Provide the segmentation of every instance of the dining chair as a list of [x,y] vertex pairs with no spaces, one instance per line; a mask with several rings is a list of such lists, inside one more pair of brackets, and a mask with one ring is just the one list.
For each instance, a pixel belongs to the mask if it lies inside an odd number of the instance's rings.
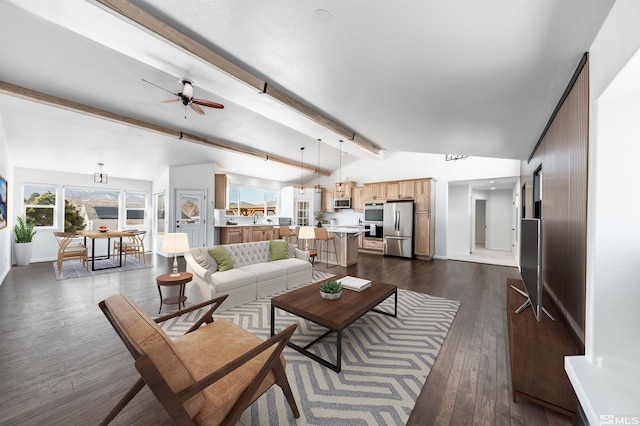
[[65,232],[53,232],[59,246],[57,257],[57,265],[60,275],[62,275],[62,266],[64,261],[71,260],[80,260],[83,266],[88,270],[88,253],[87,249],[82,242],[74,241],[79,238],[78,234]]
[[129,230],[131,235],[127,237],[128,241],[123,242],[121,248],[119,242],[120,241],[114,241],[114,257],[121,250],[124,257],[124,264],[126,267],[127,257],[129,255],[133,255],[138,261],[144,262],[144,256],[145,252],[144,245],[144,239],[147,231],[135,230]]
[[[228,296],[224,295],[159,318],[153,319],[124,295],[116,294],[99,303],[100,308],[134,359],[134,365],[140,376],[131,388],[108,414],[101,424],[105,425],[111,422],[146,384],[176,425],[204,424],[209,425],[233,425],[237,423],[241,415],[254,401],[275,384],[281,388],[294,416],[299,419],[300,414],[285,372],[285,360],[282,352],[298,325],[294,324],[265,341],[239,326],[223,319],[213,319],[213,313]],[[199,309],[203,309],[209,309],[179,338],[172,340],[158,324]]]

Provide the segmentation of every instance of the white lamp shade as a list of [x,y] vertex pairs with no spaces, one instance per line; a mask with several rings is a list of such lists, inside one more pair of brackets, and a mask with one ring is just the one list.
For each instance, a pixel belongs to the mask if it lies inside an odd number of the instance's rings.
[[188,237],[186,233],[165,233],[163,240],[161,250],[162,253],[170,254],[183,253],[189,250],[189,246]]
[[305,227],[301,227],[299,232],[298,239],[315,239],[315,232],[314,227],[310,227],[309,226]]

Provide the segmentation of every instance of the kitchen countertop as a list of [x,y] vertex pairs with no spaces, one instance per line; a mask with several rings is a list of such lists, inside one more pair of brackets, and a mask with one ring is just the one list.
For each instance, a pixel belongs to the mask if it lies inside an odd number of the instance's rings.
[[365,230],[365,227],[361,225],[323,225],[323,227],[327,229],[328,232],[341,233],[357,233]]
[[[365,229],[365,225],[323,225],[323,228],[327,229],[330,232],[357,232]],[[281,226],[277,224],[269,224],[259,223],[257,224],[240,224],[234,225],[218,224],[214,226],[217,228],[221,228],[252,227],[259,227],[270,226],[275,228],[279,228]],[[295,226],[290,226],[291,229],[295,229]]]
[[217,224],[214,226],[217,228],[226,228],[226,227],[230,228],[245,227],[263,227],[267,226],[277,228],[281,227],[279,226],[281,225],[273,224],[263,224],[257,223],[259,224],[239,224],[235,225]]

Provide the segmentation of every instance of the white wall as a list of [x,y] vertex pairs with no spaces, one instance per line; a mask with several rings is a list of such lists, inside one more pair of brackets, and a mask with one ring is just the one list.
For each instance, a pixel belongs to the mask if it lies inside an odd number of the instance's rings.
[[[640,153],[640,85],[638,79],[640,39],[640,2],[632,0],[617,0],[592,47],[590,53],[590,115],[587,253],[587,301],[584,357],[570,357],[566,360],[567,372],[591,424],[599,424],[600,415],[634,415],[636,420],[640,419],[640,392],[637,385],[640,380],[638,357],[640,353],[640,246],[640,227],[639,223],[640,201],[636,188],[640,178],[640,169],[637,164]],[[635,53],[634,66],[619,73]],[[620,84],[627,77],[630,83]]]
[[[517,177],[520,173],[520,162],[515,160],[474,157],[457,161],[445,161],[445,155],[401,152],[391,154],[385,153],[385,160],[371,159],[364,159],[343,166],[342,171],[343,180],[354,181],[360,186],[364,183],[406,179],[427,178],[436,178],[435,213],[436,231],[435,258],[446,259],[447,250],[448,181],[485,179],[505,177]],[[320,184],[329,188],[333,187],[338,178],[338,171],[328,177],[321,177]],[[316,185],[314,180],[310,185]],[[341,217],[337,213],[334,217]]]
[[7,215],[7,226],[0,230],[0,286],[10,269],[11,265],[11,249],[14,219],[11,213],[11,208],[13,201],[13,185],[14,181],[13,174],[13,166],[9,156],[8,147],[3,126],[2,119],[0,116],[0,174],[8,183],[7,206],[8,210]]
[[470,219],[471,215],[470,194],[470,189],[468,185],[449,185],[448,198],[448,203],[449,219],[447,227],[447,246],[449,254],[462,254],[467,255],[471,253],[470,241],[471,229],[470,227],[471,223]]
[[[587,297],[588,301],[586,340],[588,357],[592,360],[603,358],[632,363],[637,369],[640,350],[640,241],[640,228],[639,224],[640,198],[635,190],[640,179],[640,170],[637,163],[640,156],[640,86],[637,71],[640,60],[640,26],[637,21],[640,16],[640,2],[626,0],[617,2],[592,48],[590,62],[592,105],[592,114],[590,122],[590,159],[588,253]],[[619,95],[606,93],[608,84],[635,53],[635,71],[632,77],[636,84]]]
[[489,193],[489,198],[486,203],[486,241],[485,246],[487,249],[512,251],[512,218],[513,214],[512,197],[512,190],[496,190]]

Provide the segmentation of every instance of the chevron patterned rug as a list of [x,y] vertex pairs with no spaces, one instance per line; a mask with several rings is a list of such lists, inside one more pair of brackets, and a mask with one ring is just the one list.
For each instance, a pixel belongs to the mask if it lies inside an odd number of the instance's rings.
[[[406,290],[398,289],[398,318],[370,312],[349,326],[343,333],[342,371],[338,374],[288,347],[284,351],[287,363],[286,370],[301,416],[296,422],[279,387],[273,387],[246,410],[241,419],[242,425],[402,425],[406,423],[461,303]],[[216,314],[213,318],[225,318],[265,339],[269,337],[270,299],[266,298]],[[293,322],[299,324],[292,340],[302,346],[324,333],[326,329],[279,310],[276,315],[276,330],[281,330]],[[173,339],[182,335],[199,315],[195,312],[162,326]],[[336,339],[333,333],[310,348],[319,355],[335,363]],[[393,312],[393,297],[379,305],[382,311]],[[314,282],[331,274],[314,276]]]

